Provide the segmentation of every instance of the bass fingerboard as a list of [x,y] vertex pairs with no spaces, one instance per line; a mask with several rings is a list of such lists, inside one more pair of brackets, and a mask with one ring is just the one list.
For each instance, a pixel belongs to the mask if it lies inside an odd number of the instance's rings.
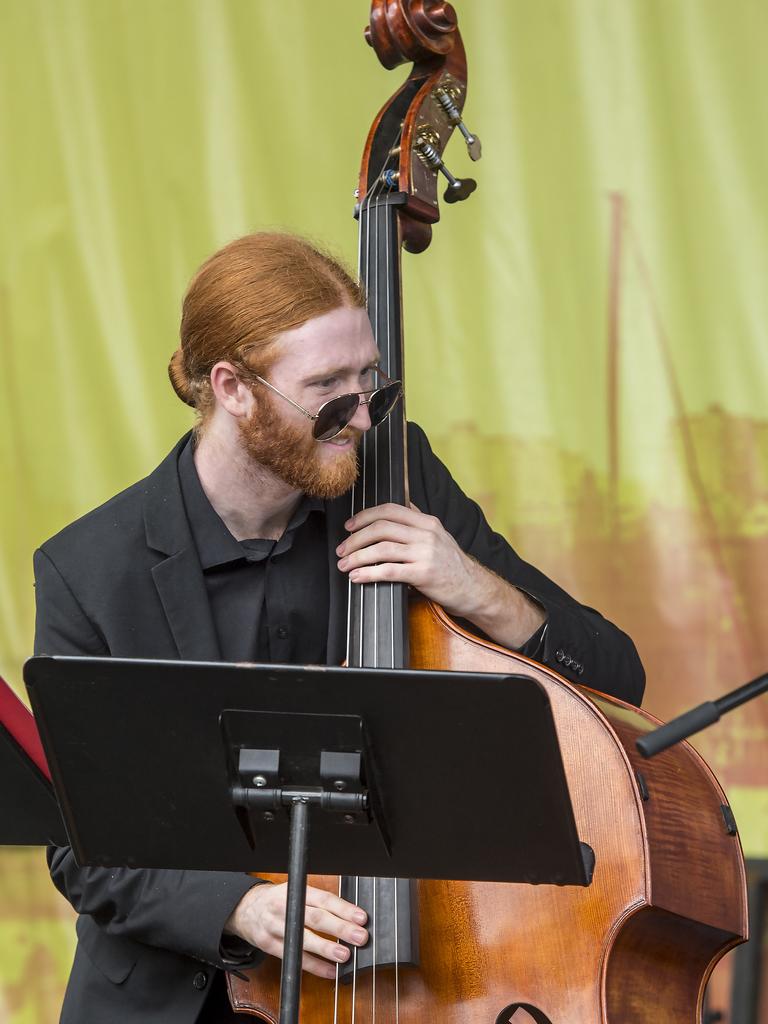
[[[360,276],[367,293],[369,317],[381,357],[380,367],[392,379],[404,380],[400,257],[401,245],[398,211],[403,199],[397,194],[387,194],[364,200],[359,216],[360,240]],[[403,668],[407,663],[407,587],[400,583],[349,584],[347,663],[350,667]],[[352,515],[365,508],[391,502],[403,504],[408,503],[407,462],[404,401],[400,401],[385,422],[365,434],[360,447],[360,473],[353,491]]]

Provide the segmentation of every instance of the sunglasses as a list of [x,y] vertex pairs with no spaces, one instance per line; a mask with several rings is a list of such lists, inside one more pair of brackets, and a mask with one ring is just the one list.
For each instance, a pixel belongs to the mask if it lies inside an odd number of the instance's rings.
[[348,425],[361,405],[367,405],[372,428],[376,427],[386,419],[396,404],[402,393],[402,381],[389,381],[380,369],[376,371],[388,381],[383,386],[373,390],[340,395],[324,403],[316,414],[312,414],[265,379],[255,374],[247,374],[287,401],[296,409],[313,422],[312,434],[317,441],[324,441],[333,439]]

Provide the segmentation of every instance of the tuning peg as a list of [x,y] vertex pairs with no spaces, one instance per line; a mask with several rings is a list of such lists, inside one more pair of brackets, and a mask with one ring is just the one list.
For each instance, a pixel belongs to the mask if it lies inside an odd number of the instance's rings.
[[417,141],[416,145],[420,153],[426,162],[445,176],[448,182],[448,186],[444,193],[445,202],[454,203],[463,200],[476,190],[477,184],[475,180],[470,178],[458,179],[447,169],[435,147],[425,139],[421,138]]
[[447,203],[454,203],[466,199],[477,187],[477,182],[472,178],[458,179],[454,178],[447,170],[444,166],[442,170],[448,179],[449,183],[444,193],[444,198]]
[[444,90],[438,90],[436,97],[448,117],[449,122],[457,126],[465,140],[470,158],[474,161],[480,159],[482,152],[481,143],[479,137],[470,133],[463,121],[459,110],[450,94]]

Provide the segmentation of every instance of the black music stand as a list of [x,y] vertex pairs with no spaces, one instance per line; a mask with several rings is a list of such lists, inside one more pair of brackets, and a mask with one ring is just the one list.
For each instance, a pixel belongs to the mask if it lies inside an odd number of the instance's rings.
[[15,845],[30,846],[67,843],[66,835],[33,716],[6,682],[0,677],[0,845]]
[[[588,885],[593,862],[590,848],[579,842],[551,710],[545,690],[531,678],[477,674],[46,657],[31,659],[25,667],[25,678],[76,859],[86,865],[290,872],[280,1023],[297,1020],[306,873]],[[311,819],[312,847],[306,843]]]

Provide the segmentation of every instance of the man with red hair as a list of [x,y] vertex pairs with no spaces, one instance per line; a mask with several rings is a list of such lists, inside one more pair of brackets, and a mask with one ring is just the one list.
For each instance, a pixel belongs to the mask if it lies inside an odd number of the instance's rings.
[[[213,255],[196,274],[184,299],[180,348],[170,362],[170,378],[178,395],[197,410],[198,424],[150,475],[47,541],[35,555],[37,610],[36,653],[208,660],[338,664],[343,658],[343,619],[337,599],[339,582],[399,581],[414,587],[495,642],[539,660],[571,678],[639,704],[645,680],[632,641],[593,610],[583,607],[521,558],[488,525],[477,505],[464,496],[416,426],[407,428],[412,506],[383,505],[348,516],[350,490],[357,475],[356,447],[362,434],[378,425],[398,399],[398,386],[380,379],[378,353],[360,288],[339,264],[301,239],[281,234],[256,234],[237,240]],[[79,913],[76,956],[62,1014],[63,1023],[157,1021],[174,1024],[230,1019],[222,984],[225,971],[253,965],[265,954],[282,955],[286,886],[262,885],[239,873],[79,868],[65,847],[48,852],[53,880]],[[349,946],[367,943],[365,911],[331,894],[308,887],[303,969],[329,979],[349,956]]]

